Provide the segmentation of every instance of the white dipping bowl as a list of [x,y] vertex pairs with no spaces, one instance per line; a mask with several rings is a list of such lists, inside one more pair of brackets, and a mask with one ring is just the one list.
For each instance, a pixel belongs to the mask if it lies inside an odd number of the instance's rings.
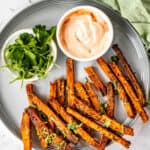
[[[66,56],[78,61],[90,61],[95,60],[101,56],[103,56],[110,48],[112,44],[114,34],[113,30],[113,26],[110,19],[109,18],[103,11],[95,7],[91,6],[78,6],[76,7],[75,7],[69,10],[62,16],[57,25],[57,27],[56,36],[58,45],[62,51]],[[63,27],[62,27],[68,16],[77,11],[79,11],[80,10],[85,10],[89,12],[96,13],[101,16],[101,17],[107,24],[109,31],[108,29],[108,34],[110,35],[106,35],[110,38],[109,39],[107,42],[107,46],[105,43],[106,46],[97,54],[93,56],[87,58],[83,58],[77,57],[68,52],[68,51],[63,44],[61,39],[60,37],[61,31]],[[74,51],[78,51],[81,49],[76,49],[76,47],[74,47]]]
[[[1,65],[7,65],[7,63],[5,57],[5,51],[7,47],[11,44],[15,43],[15,41],[18,37],[19,35],[23,33],[27,33],[34,34],[32,29],[22,29],[20,30],[15,32],[9,36],[2,47],[2,54],[1,52],[2,56],[1,55],[2,59],[2,63],[4,63]],[[57,57],[57,48],[55,42],[52,40],[50,44],[52,46],[52,50],[54,51],[52,51],[54,59],[53,57],[53,63],[50,65],[45,74],[49,74],[48,73],[52,68],[53,67]],[[32,82],[33,81],[39,80],[38,76],[34,75],[36,76],[32,76],[34,77],[24,79],[24,81]],[[13,71],[12,69],[6,68],[12,75],[14,78],[17,77],[17,72]]]

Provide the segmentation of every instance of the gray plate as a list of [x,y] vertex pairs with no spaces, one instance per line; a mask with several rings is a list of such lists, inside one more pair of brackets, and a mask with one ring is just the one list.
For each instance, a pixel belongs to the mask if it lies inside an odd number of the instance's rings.
[[[69,9],[78,5],[89,5],[94,6],[103,10],[111,19],[113,23],[115,36],[113,43],[118,43],[127,59],[131,65],[136,74],[138,78],[141,82],[145,91],[146,96],[148,97],[150,76],[149,73],[149,68],[148,59],[146,53],[139,36],[131,25],[124,19],[107,6],[94,2],[91,0],[78,0],[74,1],[66,0],[65,1],[61,0],[46,0],[33,5],[25,9],[15,16],[5,27],[2,31],[0,35],[0,46],[2,46],[4,42],[10,34],[18,30],[25,28],[30,28],[37,24],[44,24],[48,26],[56,25],[61,15]],[[13,84],[9,84],[9,81],[12,80],[11,75],[6,71],[1,69],[0,72],[0,116],[3,121],[8,128],[13,132],[13,134],[20,138],[20,134],[19,129],[20,125],[21,115],[24,109],[24,108],[28,106],[27,97],[26,98],[25,88],[20,88],[20,81]],[[48,95],[49,87],[49,81],[52,81],[58,77],[65,76],[65,56],[59,51],[58,59],[57,60],[57,64],[61,66],[61,68],[54,67],[45,80],[35,82],[37,92],[42,98],[46,100]],[[116,118],[121,122],[132,123],[136,121],[128,119],[124,110],[121,103],[117,100],[116,113]],[[93,65],[98,68],[97,64],[94,61],[86,63],[76,63],[76,71],[77,79],[83,81],[86,75],[83,69],[84,66]],[[105,56],[107,60],[113,53],[111,49]],[[102,77],[105,81],[109,81],[104,75],[101,69],[99,72]],[[89,149],[87,145],[79,143],[79,148],[82,144],[83,149]]]

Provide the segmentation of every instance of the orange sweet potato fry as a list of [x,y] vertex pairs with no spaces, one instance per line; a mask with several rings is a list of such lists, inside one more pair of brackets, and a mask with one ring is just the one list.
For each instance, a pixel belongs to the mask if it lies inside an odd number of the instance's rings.
[[118,46],[119,45],[113,45],[113,48],[119,58],[119,60],[122,65],[125,72],[127,76],[130,81],[131,85],[132,85],[136,93],[141,105],[144,106],[146,105],[146,98],[141,85],[140,84],[137,79],[134,72],[132,70],[126,59]]
[[48,128],[38,115],[37,111],[34,108],[30,107],[26,109],[27,112],[30,117],[30,119],[36,130],[37,135],[40,141],[42,149],[43,148],[47,148],[49,144],[54,145],[52,146],[56,146],[60,143],[64,141],[65,142],[62,137],[61,137],[56,134],[49,128]]
[[29,115],[25,112],[23,112],[22,116],[21,127],[21,131],[22,139],[24,147],[24,150],[31,150],[32,149],[31,134],[30,120]]
[[105,128],[97,124],[85,117],[80,114],[74,110],[68,107],[67,110],[68,113],[73,116],[78,120],[87,125],[91,128],[101,133],[107,137],[108,138],[121,144],[127,148],[129,148],[129,147],[131,143],[128,141],[124,139],[117,135],[116,135],[110,131],[109,131]]
[[93,107],[97,112],[101,112],[102,108],[101,107],[100,99],[99,101],[98,97],[93,89],[93,88],[90,82],[86,82],[85,85],[86,90],[92,105],[93,105]]
[[28,99],[30,104],[36,105],[36,106],[38,109],[39,110],[46,114],[48,118],[49,121],[53,121],[57,127],[58,127],[61,132],[69,141],[73,143],[77,143],[78,142],[78,138],[69,130],[65,124],[53,111],[53,110],[50,109],[37,95],[33,93],[33,85],[31,84],[27,84],[26,88]]
[[143,121],[143,122],[147,122],[149,120],[148,116],[146,112],[142,106],[141,107],[140,102],[139,100],[134,92],[133,88],[132,87],[126,79],[119,67],[115,62],[111,62],[110,65],[110,66],[115,74],[122,84],[123,85],[126,92],[130,98],[132,102],[135,109],[140,116]]
[[56,87],[57,89],[56,83],[50,83],[50,88],[49,95],[49,99],[53,99],[54,98],[55,99],[57,95],[57,94],[56,90],[57,91]]
[[66,63],[66,67],[67,81],[67,94],[68,92],[67,96],[68,95],[67,99],[68,103],[69,106],[73,106],[73,102],[74,92],[74,79],[75,81],[74,72],[74,62],[71,58],[67,58]]
[[118,133],[130,135],[132,136],[134,133],[133,134],[133,129],[129,127],[123,125],[113,119],[112,119],[106,115],[104,114],[101,115],[95,111],[95,110],[91,108],[87,105],[85,104],[77,98],[74,98],[74,104],[75,108],[84,113],[89,117],[92,119],[94,119],[96,121],[100,122],[101,124],[105,124],[106,122],[109,123],[109,128],[111,128],[113,130],[118,132]]
[[[49,101],[49,103],[54,110],[62,117],[65,121],[66,122],[69,124],[77,124],[77,123],[73,118],[72,116],[68,114],[64,108],[64,107],[61,106],[57,101],[58,100],[52,99],[53,100]],[[95,140],[95,139],[90,136],[82,127],[78,127],[75,131],[74,129],[74,133],[79,135],[83,140],[92,145],[96,147],[100,146],[99,145]]]
[[65,101],[65,80],[63,79],[58,79],[57,81],[56,79],[57,89],[57,100],[61,103],[59,104],[64,105]]
[[[115,107],[114,96],[113,86],[111,82],[109,82],[107,86],[107,95],[108,99],[107,104],[106,114],[111,118],[113,119],[114,117],[114,111]],[[102,150],[104,150],[106,146],[109,141],[109,139],[103,135],[102,136],[102,137],[100,141],[100,146]]]
[[88,66],[90,67],[86,67],[85,70],[91,80],[94,84],[97,89],[101,91],[103,95],[106,95],[106,88],[100,77],[99,77],[92,66]]
[[115,75],[109,66],[103,58],[99,58],[98,60],[97,58],[97,61],[100,67],[112,82],[116,84],[116,86],[120,99],[121,101],[122,99],[123,104],[128,116],[131,118],[134,118],[135,116],[134,109],[132,107],[131,103],[128,98],[124,89],[120,82]]
[[85,89],[84,88],[82,83],[80,82],[76,82],[75,84],[75,88],[77,92],[78,97],[80,97],[80,99],[84,100],[84,102],[88,104],[90,107],[90,103],[89,98]]

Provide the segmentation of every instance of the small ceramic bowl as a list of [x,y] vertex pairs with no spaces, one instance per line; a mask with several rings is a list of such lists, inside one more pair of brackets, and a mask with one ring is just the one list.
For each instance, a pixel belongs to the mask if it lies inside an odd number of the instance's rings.
[[[69,57],[75,60],[80,61],[89,61],[94,60],[105,54],[109,49],[111,46],[113,39],[114,34],[113,31],[113,26],[110,19],[109,18],[103,11],[95,7],[91,6],[78,6],[69,10],[62,16],[57,25],[57,27],[56,36],[58,45],[64,54]],[[105,46],[101,46],[103,47],[101,51],[99,51],[96,55],[88,57],[89,58],[85,57],[84,58],[78,57],[72,54],[67,50],[62,41],[65,41],[61,39],[63,37],[61,33],[62,33],[63,29],[63,25],[66,24],[68,17],[74,13],[74,14],[79,11],[83,10],[86,11],[93,13],[93,14],[97,13],[97,17],[99,15],[105,22],[106,23],[109,30],[106,33],[109,41],[105,42]],[[81,30],[77,31],[80,35],[85,33],[86,34],[83,27],[82,31]],[[77,49],[74,43],[74,48],[73,46],[74,51],[80,51],[80,49]],[[80,32],[82,32],[83,30],[83,33]],[[70,31],[71,33],[71,30]]]
[[[33,30],[31,29],[22,29],[20,30],[15,32],[8,37],[4,44],[2,48],[2,61],[3,65],[7,65],[7,63],[5,57],[5,51],[8,46],[8,45],[13,44],[20,34],[24,33],[28,33],[33,34]],[[44,74],[47,74],[52,68],[53,67],[57,57],[57,48],[55,42],[52,40],[50,44],[52,47],[54,59],[52,60],[55,61],[51,64],[50,64],[49,68],[48,68],[46,73]],[[26,81],[30,82],[35,81],[40,79],[36,76],[32,76],[34,77],[23,79]],[[13,69],[6,68],[12,75],[14,78],[17,77],[17,73],[12,70]]]

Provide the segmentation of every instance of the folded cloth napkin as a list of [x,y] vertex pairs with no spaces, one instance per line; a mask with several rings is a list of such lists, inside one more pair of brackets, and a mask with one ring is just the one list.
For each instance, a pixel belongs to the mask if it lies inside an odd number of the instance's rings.
[[113,8],[113,9],[118,11],[123,17],[129,20],[132,25],[133,25],[140,35],[145,47],[147,51],[147,53],[150,59],[150,0],[95,0],[98,2],[103,2],[107,4]]

